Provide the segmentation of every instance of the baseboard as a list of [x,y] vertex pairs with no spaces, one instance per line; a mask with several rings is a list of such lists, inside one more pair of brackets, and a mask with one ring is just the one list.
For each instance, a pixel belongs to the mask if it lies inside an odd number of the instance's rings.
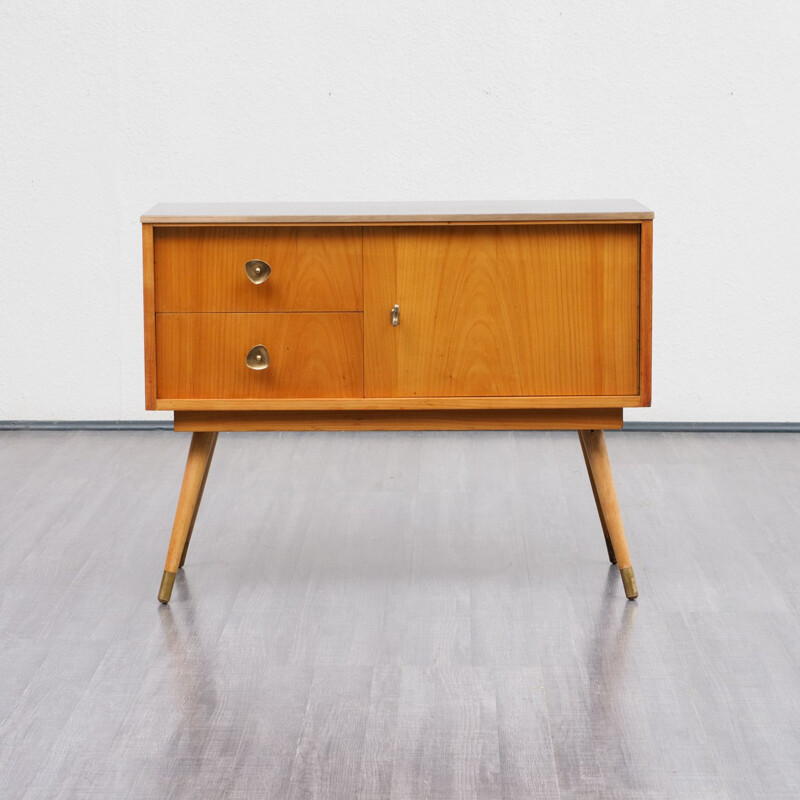
[[800,433],[800,422],[666,422],[631,421],[623,423],[623,430],[634,432],[638,431],[645,432],[761,432],[767,433],[782,432]]
[[[128,431],[173,430],[172,420],[97,420],[93,421],[10,420],[4,421],[0,420],[0,431],[24,430],[29,431],[74,431],[78,430],[99,431]],[[800,433],[800,422],[668,422],[632,421],[624,423],[623,431],[636,432],[764,432],[772,433],[779,432]]]
[[22,420],[0,421],[0,431],[23,430],[50,431],[64,431],[87,430],[105,431],[148,430],[173,430],[173,424],[171,420],[79,420],[74,421],[54,420]]

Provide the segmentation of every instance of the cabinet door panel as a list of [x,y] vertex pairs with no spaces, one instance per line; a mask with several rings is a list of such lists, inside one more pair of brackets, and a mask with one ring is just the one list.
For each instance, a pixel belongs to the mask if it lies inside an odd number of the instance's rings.
[[[630,395],[638,392],[638,345],[639,225],[560,225],[388,228],[364,229],[365,313],[365,387],[367,396],[467,396]],[[396,302],[400,307],[400,324],[392,328],[389,311]]]

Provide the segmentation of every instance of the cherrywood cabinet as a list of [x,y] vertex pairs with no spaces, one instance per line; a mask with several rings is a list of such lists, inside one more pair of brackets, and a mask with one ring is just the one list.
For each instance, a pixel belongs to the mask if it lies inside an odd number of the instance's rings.
[[493,204],[348,204],[160,205],[143,216],[146,406],[175,411],[175,429],[195,431],[160,593],[167,602],[178,566],[182,565],[216,441],[220,430],[530,429],[571,428],[578,430],[611,559],[619,564],[628,598],[637,594],[601,431],[622,426],[622,408],[650,405],[652,213],[634,201],[565,201]]

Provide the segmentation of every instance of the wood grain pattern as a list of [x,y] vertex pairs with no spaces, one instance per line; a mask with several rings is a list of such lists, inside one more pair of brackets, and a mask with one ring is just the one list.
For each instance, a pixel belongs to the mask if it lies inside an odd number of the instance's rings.
[[[235,398],[306,397],[322,398],[363,396],[362,337],[362,319],[359,313],[322,313],[246,314],[224,313],[188,314],[162,313],[156,315],[158,387],[160,395],[172,398]],[[258,343],[266,346],[270,354],[270,368],[259,371],[249,369],[244,362],[248,351]]]
[[[633,395],[638,393],[638,297],[639,225],[615,226],[560,225],[511,228],[375,228],[364,231],[365,289],[365,389],[367,397],[416,396],[504,396]],[[389,311],[396,302],[400,307],[400,326],[389,325]]]
[[[365,353],[368,397],[321,398],[317,407],[358,410],[403,409],[615,408],[650,405],[652,254],[652,222],[582,223],[488,225],[484,224],[369,228],[365,232],[367,311]],[[211,226],[157,227],[143,225],[146,406],[154,409],[301,410],[315,407],[311,396],[175,396],[157,387],[155,307],[201,311],[205,309],[275,310],[281,308],[363,306],[361,266],[362,231],[357,228]],[[429,308],[427,337],[409,335],[408,324],[416,311],[403,304],[400,328],[390,328],[385,297],[398,297],[406,285],[438,306]],[[255,286],[246,278],[242,263],[254,254],[250,244],[269,250],[267,261],[279,266],[265,285]],[[607,308],[610,297],[617,297],[619,308],[638,302],[638,328],[627,315],[620,326]],[[639,231],[639,271],[634,302],[631,266],[633,231]],[[402,242],[401,280],[398,285],[398,240]],[[371,385],[374,374],[384,383],[385,392]],[[625,252],[625,264],[617,269],[620,246]],[[325,269],[332,262],[346,265],[342,271]],[[297,280],[286,282],[287,271],[294,269]],[[399,386],[398,368],[408,385]],[[195,262],[205,265],[201,271],[191,268]],[[426,263],[432,267],[417,280]],[[420,357],[428,375],[418,369]],[[439,308],[442,296],[451,303]]]
[[175,431],[349,430],[537,430],[618,429],[622,427],[622,409],[547,410],[512,410],[488,411],[482,410],[448,411],[288,411],[264,412],[176,411],[174,418]]
[[313,797],[328,800],[358,797],[361,780],[361,761],[352,757],[352,742],[364,740],[368,721],[369,699],[373,671],[370,667],[339,666],[316,669],[310,692],[301,735],[296,748],[287,800],[308,800]]
[[155,287],[153,237],[153,226],[145,223],[142,227],[143,280],[144,352],[145,384],[145,408],[149,410],[155,409],[157,395],[156,382],[156,343],[155,320]]
[[640,280],[639,291],[640,299],[639,366],[640,371],[639,386],[639,391],[642,406],[651,406],[652,360],[652,304],[653,282],[653,225],[652,221],[641,222],[640,245]]
[[[208,226],[185,228],[157,228],[155,235],[156,311],[189,312],[222,311],[352,311],[362,309],[362,271],[361,232],[359,228],[322,229],[318,228],[223,227]],[[271,276],[263,283],[255,286],[245,274],[245,263],[252,259],[262,259],[272,267]]]
[[441,223],[454,222],[478,222],[578,220],[632,220],[653,219],[653,212],[636,201],[628,199],[567,200],[546,200],[454,202],[450,201],[376,202],[200,203],[164,203],[156,206],[140,217],[142,222],[161,224],[273,223],[352,224],[423,222]]
[[437,664],[434,668],[404,667],[398,712],[395,756],[405,767],[394,772],[391,796],[395,798],[429,798],[439,800],[458,798],[501,800],[504,796],[500,765],[496,693],[492,669]]
[[[158,431],[14,431],[0,434],[0,581],[3,605],[0,617],[0,796],[3,800],[249,798],[289,798],[291,791],[310,798],[322,795],[307,754],[326,752],[321,703],[328,702],[343,740],[337,745],[366,775],[353,798],[401,799],[400,788],[426,770],[412,744],[413,726],[425,731],[440,798],[466,798],[478,747],[499,755],[503,800],[559,798],[742,800],[794,798],[800,785],[800,716],[798,712],[800,527],[798,433],[619,433],[606,436],[636,553],[647,600],[625,604],[615,570],[609,570],[574,433],[280,434],[221,436],[192,547],[191,568],[178,576],[170,608],[157,609],[151,590],[172,518],[190,437]],[[478,681],[488,673],[497,697],[496,729],[471,725]],[[442,675],[438,701],[416,687],[436,670]],[[113,522],[113,567],[99,540]],[[375,670],[370,686],[356,678],[365,667]]]

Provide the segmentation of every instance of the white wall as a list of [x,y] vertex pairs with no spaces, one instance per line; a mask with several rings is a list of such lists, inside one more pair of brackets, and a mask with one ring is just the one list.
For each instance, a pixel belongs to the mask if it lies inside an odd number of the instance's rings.
[[655,209],[654,407],[625,414],[635,420],[800,421],[800,2],[532,2],[528,0],[389,2],[108,2],[37,3],[30,0],[3,0],[0,12],[0,419],[145,419],[143,379],[139,214],[157,201],[440,199],[517,199],[529,197],[633,197]]

